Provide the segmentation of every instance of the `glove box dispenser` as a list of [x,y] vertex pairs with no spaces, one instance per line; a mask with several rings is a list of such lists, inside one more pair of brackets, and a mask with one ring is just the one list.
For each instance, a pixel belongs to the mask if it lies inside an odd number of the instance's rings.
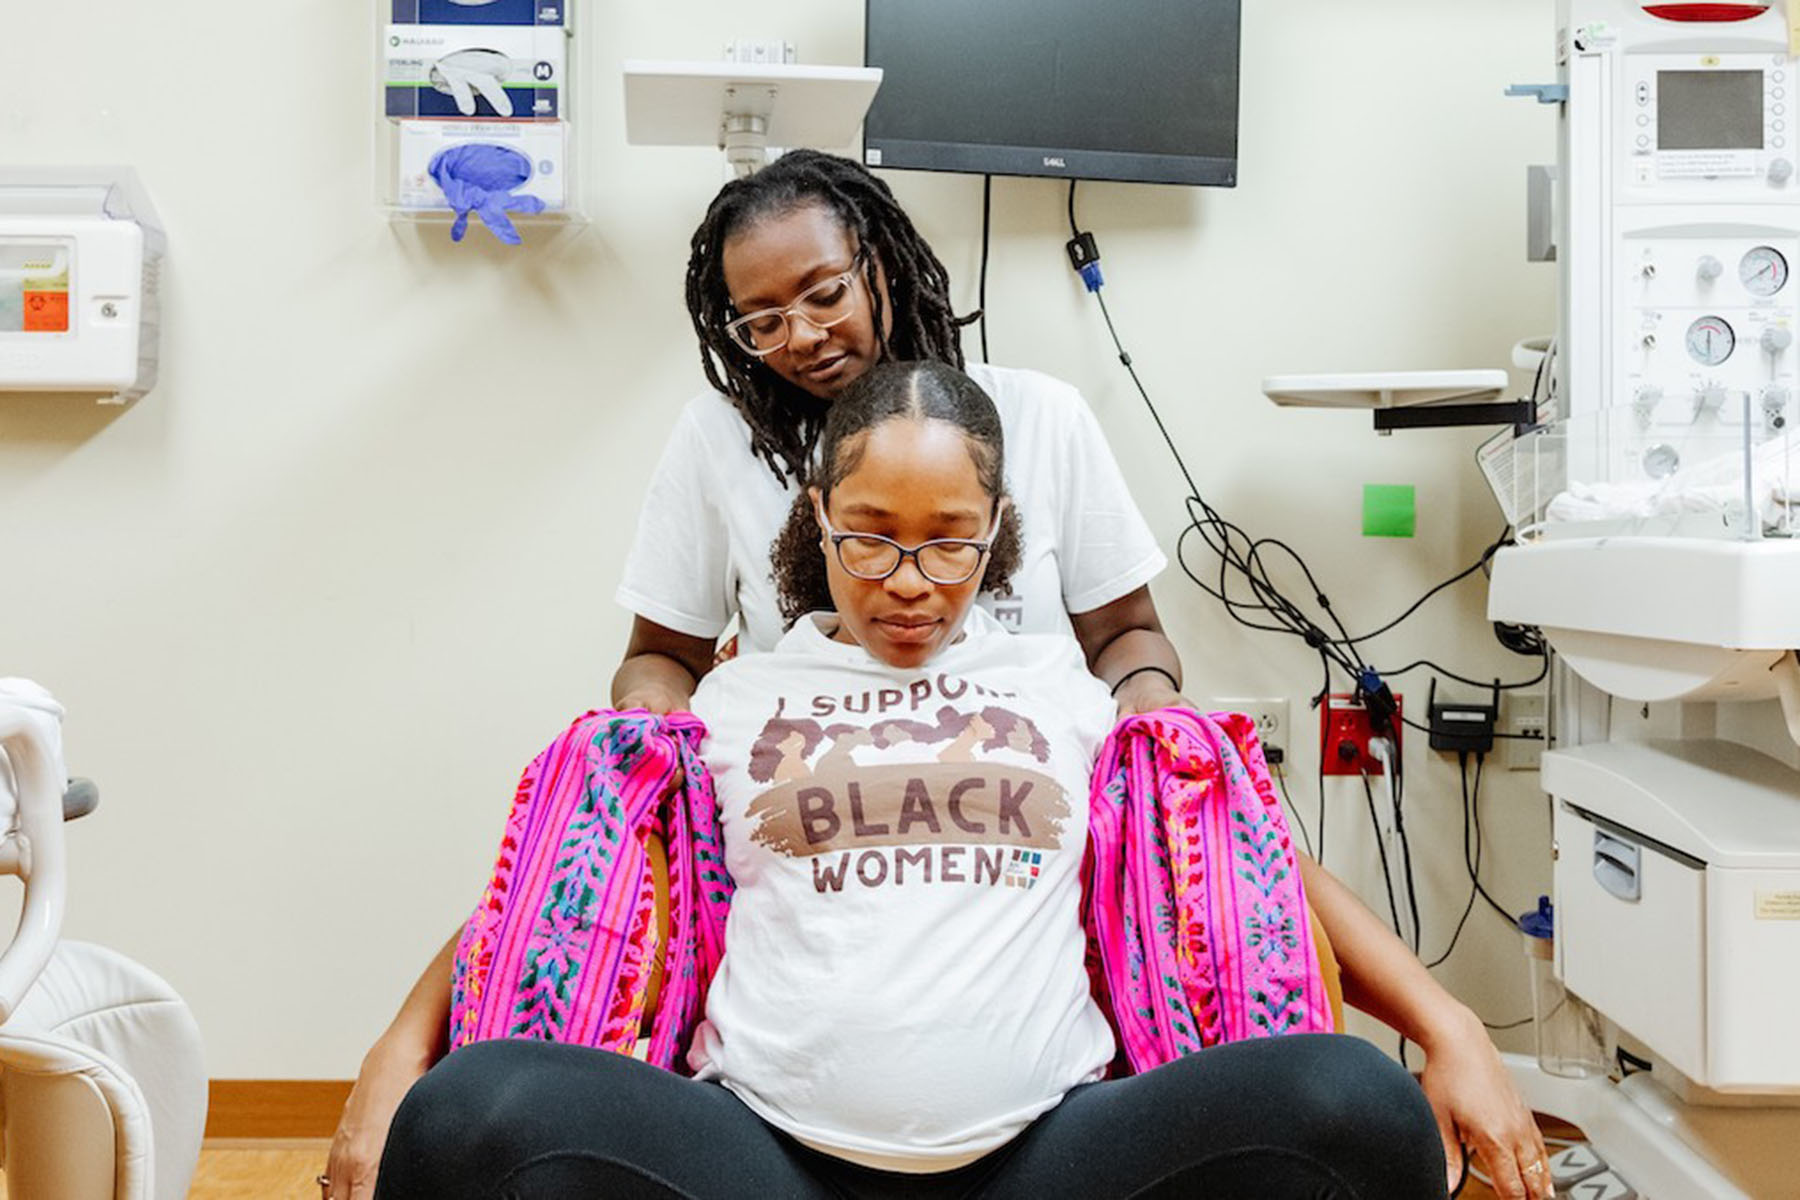
[[451,241],[470,237],[471,217],[478,242],[490,236],[510,245],[527,240],[525,226],[573,226],[583,221],[575,136],[578,56],[569,0],[376,0],[379,87],[375,169],[383,207],[393,219],[448,223]]

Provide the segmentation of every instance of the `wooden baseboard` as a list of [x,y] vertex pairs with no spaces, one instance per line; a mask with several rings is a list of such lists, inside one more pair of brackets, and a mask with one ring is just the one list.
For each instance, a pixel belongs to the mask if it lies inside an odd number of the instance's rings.
[[247,1139],[279,1139],[331,1137],[352,1085],[349,1080],[212,1080],[209,1084],[209,1106],[205,1130],[206,1138]]

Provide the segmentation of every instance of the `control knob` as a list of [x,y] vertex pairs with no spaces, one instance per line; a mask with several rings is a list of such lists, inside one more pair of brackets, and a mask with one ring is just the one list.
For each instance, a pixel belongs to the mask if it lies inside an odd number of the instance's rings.
[[1784,385],[1770,384],[1763,387],[1760,398],[1761,408],[1768,426],[1775,431],[1785,427],[1786,421],[1785,413],[1790,397],[1789,389]]

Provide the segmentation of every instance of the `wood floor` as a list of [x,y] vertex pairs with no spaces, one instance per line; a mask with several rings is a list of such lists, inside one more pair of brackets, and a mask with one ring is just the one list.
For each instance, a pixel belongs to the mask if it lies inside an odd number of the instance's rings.
[[193,1200],[318,1200],[320,1193],[315,1177],[324,1169],[330,1139],[295,1139],[263,1141],[210,1141],[206,1144],[188,1198]]
[[[318,1200],[319,1190],[315,1180],[324,1165],[330,1139],[220,1140],[206,1141],[189,1193],[189,1200]],[[0,1200],[6,1199],[4,1176],[0,1174]]]

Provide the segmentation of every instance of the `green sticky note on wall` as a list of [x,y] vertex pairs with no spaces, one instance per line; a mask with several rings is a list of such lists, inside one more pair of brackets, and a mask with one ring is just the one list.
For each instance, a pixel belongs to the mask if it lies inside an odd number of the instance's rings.
[[1392,537],[1409,538],[1414,536],[1416,523],[1415,489],[1413,485],[1365,484],[1363,489],[1362,534],[1367,537]]

